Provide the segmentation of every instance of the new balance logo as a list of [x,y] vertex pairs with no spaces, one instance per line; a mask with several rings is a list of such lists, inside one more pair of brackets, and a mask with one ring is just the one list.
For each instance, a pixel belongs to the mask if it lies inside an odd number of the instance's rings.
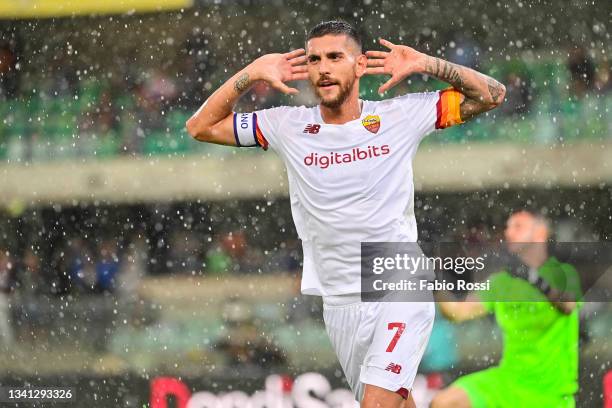
[[305,128],[303,132],[303,133],[316,134],[319,132],[321,125],[317,124],[308,124]]
[[386,368],[385,370],[387,371],[391,371],[391,372],[396,374],[400,374],[402,366],[394,363],[390,363]]

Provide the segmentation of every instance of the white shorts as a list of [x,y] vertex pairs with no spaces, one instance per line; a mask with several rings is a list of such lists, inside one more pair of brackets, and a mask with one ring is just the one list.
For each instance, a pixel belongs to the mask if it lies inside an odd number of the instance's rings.
[[327,331],[348,382],[358,402],[362,400],[364,391],[364,384],[371,384],[395,392],[403,388],[407,391],[411,391],[418,367],[426,348],[432,328],[435,314],[435,306],[433,302],[382,302],[362,303],[357,296],[348,305],[338,301],[341,296],[335,296],[331,302],[329,298],[324,298],[324,309],[323,316]]

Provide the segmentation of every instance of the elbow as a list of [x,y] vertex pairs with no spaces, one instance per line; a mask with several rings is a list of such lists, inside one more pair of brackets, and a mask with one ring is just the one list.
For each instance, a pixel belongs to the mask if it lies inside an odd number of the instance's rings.
[[459,323],[462,321],[454,314],[444,314],[444,313],[442,314],[445,319],[452,323]]
[[573,313],[576,308],[576,302],[562,302],[561,306],[559,309],[561,313],[565,315],[569,315]]
[[197,139],[198,130],[194,118],[191,118],[186,121],[185,126],[185,127],[187,131],[190,136]]
[[459,309],[455,303],[445,302],[438,302],[439,310],[444,318],[449,321],[454,323],[458,323],[462,321],[462,317],[457,309]]
[[464,321],[470,320],[464,316],[457,313],[451,313],[453,314],[448,314],[443,316],[449,321],[456,324],[459,323],[466,322]]
[[191,137],[199,141],[207,141],[207,134],[206,130],[199,126],[196,120],[192,117],[186,121],[185,126],[188,133]]
[[497,83],[496,86],[490,88],[491,98],[489,102],[489,109],[493,109],[496,108],[502,104],[505,98],[506,92],[506,88],[502,83]]

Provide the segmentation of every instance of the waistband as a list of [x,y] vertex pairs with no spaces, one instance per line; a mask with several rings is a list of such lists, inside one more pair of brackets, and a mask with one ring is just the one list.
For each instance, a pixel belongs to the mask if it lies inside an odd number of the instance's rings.
[[354,294],[330,295],[324,296],[322,297],[324,305],[329,306],[343,306],[357,303],[361,303],[361,295],[359,292]]

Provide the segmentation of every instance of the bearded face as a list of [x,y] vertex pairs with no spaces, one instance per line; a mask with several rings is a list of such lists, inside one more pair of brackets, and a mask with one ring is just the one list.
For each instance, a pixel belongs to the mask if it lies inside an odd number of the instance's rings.
[[359,64],[364,65],[365,58],[361,53],[360,49],[353,40],[345,35],[327,35],[310,39],[307,44],[308,68],[310,83],[322,106],[330,108],[339,108],[354,90],[358,77],[362,75],[363,68],[358,75]]
[[337,108],[343,104],[349,95],[354,84],[355,80],[354,74],[344,79],[335,79],[328,76],[324,76],[315,83],[311,83],[314,89],[315,94],[319,98],[321,105],[330,108]]

